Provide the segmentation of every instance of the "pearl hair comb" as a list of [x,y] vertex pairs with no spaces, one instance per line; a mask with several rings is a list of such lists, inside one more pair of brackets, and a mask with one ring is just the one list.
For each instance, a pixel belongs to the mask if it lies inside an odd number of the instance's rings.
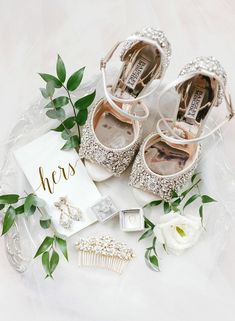
[[86,239],[82,238],[79,239],[75,246],[78,251],[78,262],[79,266],[93,266],[108,269],[121,274],[128,262],[134,258],[134,254],[132,249],[128,248],[126,244],[119,242],[115,241],[112,237],[108,236],[103,236],[99,237],[90,237]]

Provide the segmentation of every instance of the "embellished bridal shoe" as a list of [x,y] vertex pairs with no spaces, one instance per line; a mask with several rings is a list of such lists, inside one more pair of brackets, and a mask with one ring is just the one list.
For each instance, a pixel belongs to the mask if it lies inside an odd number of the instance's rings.
[[[158,86],[164,75],[169,63],[171,52],[170,45],[163,32],[152,28],[146,28],[141,32],[136,32],[125,40],[120,55],[122,66],[117,79],[112,85],[107,85],[106,74],[106,66],[110,59],[121,43],[117,43],[104,59],[101,60],[101,69],[103,80],[105,99],[100,100],[94,108],[90,111],[87,122],[83,128],[80,151],[80,157],[85,159],[85,165],[91,178],[95,181],[102,181],[112,176],[120,176],[126,169],[134,158],[139,148],[141,140],[141,122],[147,119],[149,112],[148,108],[142,100],[151,94]],[[148,88],[153,81],[157,82],[152,89]]]
[[[232,106],[230,97],[226,92],[226,73],[217,60],[213,57],[199,57],[184,67],[175,81],[166,86],[158,96],[158,100],[160,119],[157,123],[157,131],[149,135],[142,144],[134,163],[130,177],[130,184],[133,188],[134,194],[139,203],[144,204],[156,198],[156,195],[162,199],[168,200],[172,197],[172,192],[181,189],[191,177],[197,165],[199,157],[200,146],[199,142],[209,137],[219,129],[235,115]],[[178,105],[175,111],[175,116],[173,119],[165,118],[161,112],[160,104],[160,100],[167,91],[174,89],[178,95]],[[224,98],[228,113],[223,121],[209,132],[203,135],[203,131],[206,120],[213,108],[219,106]]]

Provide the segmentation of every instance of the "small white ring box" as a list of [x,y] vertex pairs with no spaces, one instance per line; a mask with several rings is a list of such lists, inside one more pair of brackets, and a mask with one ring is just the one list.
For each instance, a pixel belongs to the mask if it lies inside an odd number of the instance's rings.
[[112,200],[110,196],[103,196],[91,206],[90,205],[89,209],[97,218],[99,222],[103,223],[109,220],[115,216],[119,213],[119,209],[116,206]]
[[120,224],[121,231],[122,230],[127,232],[136,231],[140,231],[144,230],[144,216],[143,209],[141,208],[135,208],[131,209],[121,210],[119,214]]

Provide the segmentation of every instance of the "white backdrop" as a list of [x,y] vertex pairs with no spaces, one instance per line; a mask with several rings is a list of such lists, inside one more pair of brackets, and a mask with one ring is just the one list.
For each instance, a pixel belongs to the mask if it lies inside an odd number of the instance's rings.
[[[99,60],[116,41],[124,38],[134,31],[150,25],[164,30],[172,45],[173,57],[167,75],[167,79],[175,79],[180,68],[192,58],[199,55],[214,55],[222,62],[228,74],[230,90],[235,87],[234,65],[235,47],[234,43],[235,29],[235,5],[233,1],[217,0],[199,1],[179,0],[162,1],[156,0],[93,0],[79,1],[42,0],[6,1],[0,0],[0,33],[1,45],[0,58],[1,118],[0,145],[6,140],[11,130],[21,115],[39,95],[38,89],[42,83],[36,72],[54,72],[57,52],[62,56],[70,73],[83,65],[87,66],[86,79],[97,73],[99,68]],[[144,245],[136,244],[137,236],[121,235],[113,221],[108,226],[117,237],[123,236],[129,244],[137,248],[137,257],[134,263],[130,264],[126,272],[120,277],[111,273],[98,270],[83,270],[78,268],[74,257],[69,265],[65,263],[60,266],[53,282],[43,280],[40,265],[34,264],[25,275],[19,275],[9,266],[4,249],[4,243],[0,241],[0,320],[43,320],[122,321],[159,320],[163,321],[210,320],[219,320],[232,321],[235,317],[234,295],[235,285],[235,261],[234,257],[235,239],[233,220],[231,220],[224,244],[224,248],[219,257],[213,254],[213,238],[200,242],[197,247],[183,257],[165,257],[161,273],[157,274],[145,268],[142,256]],[[235,158],[234,143],[233,139],[235,132],[231,124],[225,137],[228,141],[226,149],[231,165]],[[231,181],[222,180],[217,189],[223,194],[226,184],[234,185],[234,181],[231,177]],[[92,234],[97,230],[93,227],[85,233]],[[107,183],[102,188],[108,190],[112,183]],[[99,232],[106,231],[106,227],[99,226]],[[211,180],[212,191],[216,181]],[[111,192],[117,194],[115,190]]]

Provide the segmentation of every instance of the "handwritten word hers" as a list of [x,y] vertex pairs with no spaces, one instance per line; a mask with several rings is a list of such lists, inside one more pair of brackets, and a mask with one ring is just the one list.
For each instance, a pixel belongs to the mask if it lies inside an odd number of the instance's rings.
[[58,183],[62,180],[69,180],[70,177],[75,175],[76,174],[76,170],[75,169],[76,165],[74,166],[70,163],[69,162],[67,169],[59,165],[58,165],[57,169],[52,171],[48,177],[45,177],[44,172],[44,170],[42,166],[39,167],[39,174],[41,185],[45,191],[47,191],[51,194],[53,194],[55,189],[55,185],[60,184]]

